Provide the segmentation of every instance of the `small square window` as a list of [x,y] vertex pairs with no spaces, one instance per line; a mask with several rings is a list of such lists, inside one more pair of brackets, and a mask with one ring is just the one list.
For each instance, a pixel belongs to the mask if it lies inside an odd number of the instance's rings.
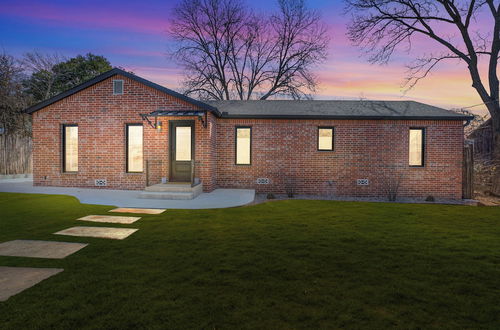
[[122,95],[123,93],[123,80],[113,80],[113,95]]

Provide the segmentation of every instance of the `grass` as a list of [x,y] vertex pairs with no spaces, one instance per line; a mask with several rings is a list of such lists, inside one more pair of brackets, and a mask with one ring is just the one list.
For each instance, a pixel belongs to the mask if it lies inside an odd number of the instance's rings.
[[[443,329],[500,327],[500,208],[430,205],[367,203],[322,201],[281,201],[240,208],[209,210],[169,210],[161,215],[146,216],[132,225],[121,226],[141,229],[124,241],[58,236],[50,233],[83,223],[74,219],[88,214],[105,214],[112,207],[81,204],[74,198],[66,196],[0,193],[0,242],[16,239],[38,239],[91,243],[86,248],[62,260],[0,257],[1,266],[62,267],[65,271],[0,304],[0,324],[2,329],[51,328],[103,328],[110,329],[139,328],[211,328],[215,329],[258,328],[410,328]],[[109,224],[91,223],[96,226]]]

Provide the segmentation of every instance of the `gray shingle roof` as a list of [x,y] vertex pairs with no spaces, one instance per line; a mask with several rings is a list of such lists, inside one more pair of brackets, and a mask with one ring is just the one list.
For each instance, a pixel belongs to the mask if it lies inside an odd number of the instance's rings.
[[206,103],[217,108],[224,118],[292,118],[343,119],[440,119],[465,120],[470,119],[468,116],[425,104],[412,101],[386,101],[342,100],[253,100],[251,101],[207,101]]
[[28,113],[32,113],[64,98],[74,94],[97,83],[115,75],[121,75],[195,105],[204,110],[212,112],[218,117],[229,118],[244,118],[325,119],[431,119],[454,120],[469,120],[473,118],[426,104],[410,101],[384,101],[314,100],[269,100],[233,101],[212,101],[202,102],[171,90],[118,68],[114,68],[82,84],[49,99],[41,102],[25,110]]

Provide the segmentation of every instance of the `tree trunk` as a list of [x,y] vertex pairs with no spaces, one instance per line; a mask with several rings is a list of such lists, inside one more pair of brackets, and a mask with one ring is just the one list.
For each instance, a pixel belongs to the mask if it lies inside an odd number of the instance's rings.
[[492,193],[497,196],[500,196],[500,116],[492,116],[492,122],[493,144],[493,158],[495,166],[494,174],[492,180]]

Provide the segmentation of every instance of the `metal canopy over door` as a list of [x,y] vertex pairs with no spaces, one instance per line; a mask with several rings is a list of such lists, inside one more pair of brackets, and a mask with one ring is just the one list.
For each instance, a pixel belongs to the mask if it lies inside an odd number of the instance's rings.
[[169,128],[170,152],[170,182],[191,182],[191,164],[194,157],[194,140],[195,122],[191,120],[187,121],[169,121]]

